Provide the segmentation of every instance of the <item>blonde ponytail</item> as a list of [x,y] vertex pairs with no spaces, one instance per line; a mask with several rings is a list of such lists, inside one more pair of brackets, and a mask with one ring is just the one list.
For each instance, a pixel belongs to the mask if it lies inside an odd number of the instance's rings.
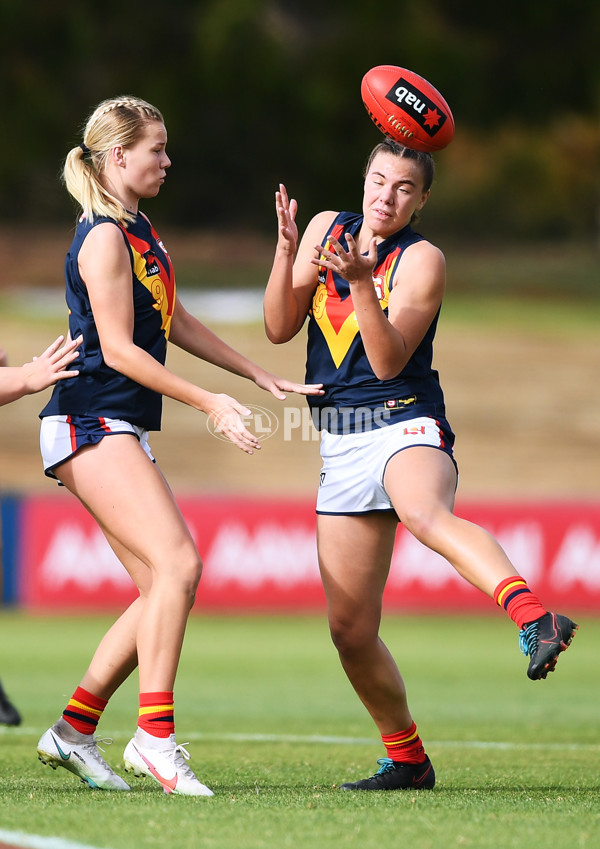
[[165,122],[160,111],[146,101],[130,96],[123,96],[104,101],[95,109],[86,124],[83,144],[71,149],[67,155],[63,170],[63,179],[68,191],[81,207],[84,216],[91,220],[95,217],[108,217],[125,226],[135,220],[135,216],[128,212],[119,200],[108,192],[101,180],[110,151],[115,145],[130,146],[138,141],[148,123],[152,121]]

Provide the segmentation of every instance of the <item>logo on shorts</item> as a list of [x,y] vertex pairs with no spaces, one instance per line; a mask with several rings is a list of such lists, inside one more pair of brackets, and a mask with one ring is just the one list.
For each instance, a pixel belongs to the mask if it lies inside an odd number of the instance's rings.
[[403,431],[405,436],[411,436],[426,435],[426,427],[423,425],[419,426],[404,427]]
[[322,486],[324,483],[325,482],[326,472],[321,472],[320,475],[320,484],[318,485]]

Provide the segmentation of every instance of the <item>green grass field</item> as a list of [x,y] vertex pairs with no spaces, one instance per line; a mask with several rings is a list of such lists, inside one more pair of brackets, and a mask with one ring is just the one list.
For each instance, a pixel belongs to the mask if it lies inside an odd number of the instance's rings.
[[[216,792],[212,799],[167,798],[156,785],[132,778],[132,794],[91,792],[66,771],[54,772],[38,763],[35,748],[40,734],[55,720],[78,681],[109,619],[91,616],[46,618],[0,610],[0,679],[24,716],[21,728],[0,728],[0,830],[57,837],[100,849],[192,849],[378,849],[388,845],[424,849],[550,849],[596,849],[600,846],[599,757],[600,681],[598,655],[600,619],[584,619],[574,644],[545,683],[526,679],[526,660],[518,653],[516,629],[497,612],[481,618],[386,618],[383,633],[406,678],[413,712],[439,780],[433,793],[347,794],[335,789],[337,784],[373,773],[383,752],[372,723],[346,682],[330,642],[324,617],[194,617],[190,622],[176,690],[178,740],[189,743],[194,771]],[[557,248],[449,256],[449,290],[438,347],[464,446],[472,440],[472,420],[495,421],[496,410],[482,414],[487,392],[478,397],[477,417],[460,410],[466,363],[474,359],[484,375],[500,368],[516,342],[519,374],[547,374],[551,394],[561,399],[531,428],[536,445],[553,432],[564,411],[563,388],[585,392],[585,428],[572,430],[553,458],[557,484],[572,480],[579,463],[597,492],[597,430],[593,425],[596,400],[598,301],[598,254]],[[16,364],[43,349],[62,327],[39,293],[4,292],[0,339]],[[26,399],[3,410],[3,479],[12,454],[16,459],[15,480],[23,487],[27,462],[35,463],[30,479],[41,482],[37,452],[37,398]],[[105,757],[120,772],[123,749],[136,726],[137,686],[133,679],[113,698],[98,731],[114,739]],[[229,329],[226,338],[259,362],[270,363],[274,356],[258,326]],[[499,469],[484,465],[488,453],[470,456],[463,446],[461,465],[467,482],[486,468],[486,487],[497,481]],[[290,377],[301,378],[303,342],[298,349],[277,348],[277,367]],[[284,447],[289,479],[310,464],[298,444]],[[181,288],[198,284],[198,262],[180,261],[174,253]],[[235,284],[263,287],[267,267],[247,268]],[[174,412],[168,411],[168,440],[179,448],[184,439]],[[171,484],[183,485],[165,445],[162,454]],[[222,280],[208,266],[200,283],[230,285],[230,273]],[[503,385],[515,393],[517,366],[509,360]],[[539,340],[543,372],[532,364],[531,345]],[[223,460],[217,477],[207,474],[205,451],[202,472],[213,485],[223,481]],[[549,454],[545,449],[532,477],[541,479]],[[521,494],[528,484],[524,471],[511,485]],[[556,350],[567,365],[557,376],[552,355]],[[242,463],[235,457],[232,478],[239,488]],[[483,340],[494,353],[482,359]],[[567,451],[582,443],[582,457]],[[247,485],[256,491],[256,472]],[[583,405],[568,401],[571,413]],[[219,381],[219,391],[235,391]],[[543,406],[536,394],[535,415]],[[507,450],[516,451],[514,434]],[[67,849],[47,843],[43,849]]]
[[[600,843],[598,703],[600,699],[597,650],[600,620],[584,619],[573,645],[546,682],[531,682],[525,676],[526,660],[518,653],[516,629],[496,611],[488,617],[386,617],[382,633],[404,672],[414,714],[439,780],[434,792],[345,794],[334,785],[373,773],[382,751],[373,726],[345,680],[330,642],[324,617],[193,617],[189,626],[176,691],[178,740],[190,742],[193,769],[216,792],[213,798],[166,797],[156,785],[134,778],[130,795],[89,790],[66,771],[53,771],[36,760],[37,737],[58,717],[109,620],[101,617],[36,617],[5,611],[0,616],[0,678],[24,717],[20,728],[0,728],[0,830],[59,837],[89,846],[124,849],[152,847],[254,849],[399,846],[546,849],[551,846],[597,847]],[[121,771],[123,749],[135,726],[137,710],[136,682],[133,678],[115,695],[98,730],[115,739],[106,752],[107,761]]]

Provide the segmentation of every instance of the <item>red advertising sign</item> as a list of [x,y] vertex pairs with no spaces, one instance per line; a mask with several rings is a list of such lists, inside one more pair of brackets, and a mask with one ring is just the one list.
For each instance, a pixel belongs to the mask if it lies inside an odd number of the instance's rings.
[[[325,607],[317,564],[314,504],[309,500],[188,497],[178,501],[203,559],[204,570],[195,608],[224,611],[261,610],[310,611]],[[75,499],[67,495],[29,498],[22,503],[19,569],[19,602],[31,609],[121,609],[136,597],[135,588],[95,523]],[[600,612],[600,503],[460,503],[457,514],[486,528],[501,543],[516,567],[548,607],[569,613]],[[386,605],[389,610],[426,611],[492,611],[493,602],[462,579],[444,559],[424,547],[400,525],[386,592]]]

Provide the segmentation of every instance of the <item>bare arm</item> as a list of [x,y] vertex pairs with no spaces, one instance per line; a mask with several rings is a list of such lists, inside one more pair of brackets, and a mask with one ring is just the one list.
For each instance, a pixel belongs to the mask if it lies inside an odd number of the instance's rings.
[[376,376],[381,380],[393,378],[401,372],[423,338],[441,303],[445,287],[445,262],[442,252],[425,240],[409,246],[402,255],[388,304],[388,317],[381,309],[372,279],[372,273],[376,259],[376,241],[371,242],[368,254],[361,255],[352,236],[347,235],[348,251],[344,250],[338,242],[332,241],[333,251],[323,251],[325,259],[320,260],[321,264],[336,271],[349,282],[359,328],[369,362]]
[[7,404],[29,394],[35,393],[47,388],[62,379],[71,379],[80,373],[76,370],[66,370],[68,365],[74,361],[79,355],[77,349],[82,341],[82,336],[75,340],[70,340],[61,348],[65,337],[59,336],[41,355],[20,367],[11,367],[4,365],[7,361],[4,351],[1,360],[3,364],[0,370],[0,405]]
[[276,210],[278,221],[278,238],[274,260],[264,299],[264,318],[266,334],[270,341],[277,344],[289,341],[298,333],[305,321],[317,283],[317,271],[310,263],[315,254],[314,244],[322,239],[336,213],[323,211],[311,220],[298,248],[298,232],[295,220],[298,205],[294,199],[289,200],[285,186],[281,185],[276,195]]
[[[247,408],[228,395],[212,393],[176,375],[133,342],[134,315],[129,255],[120,232],[114,225],[107,223],[94,227],[85,239],[79,255],[80,272],[86,284],[104,358],[109,366],[152,390],[186,404],[207,414],[233,443],[248,453],[260,447],[258,440],[244,425],[241,417],[251,414]],[[320,387],[307,387],[272,375],[255,365],[231,348],[192,316],[176,301],[172,318],[171,337],[175,344],[197,356],[235,373],[249,378],[281,399],[286,398],[284,391],[294,391],[304,394],[321,393]]]
[[134,313],[132,293],[131,268],[128,252],[120,232],[112,223],[102,223],[93,228],[85,239],[79,254],[80,273],[86,285],[104,359],[110,367],[158,393],[172,398],[204,412],[218,423],[223,433],[235,444],[248,454],[260,446],[255,436],[245,428],[241,416],[249,414],[249,410],[228,396],[209,392],[176,375],[133,342]]
[[172,318],[170,340],[179,347],[191,354],[235,374],[251,380],[261,388],[267,390],[280,400],[286,399],[285,392],[293,392],[304,395],[322,394],[321,385],[309,385],[296,383],[274,375],[251,361],[227,344],[185,309],[177,299]]

